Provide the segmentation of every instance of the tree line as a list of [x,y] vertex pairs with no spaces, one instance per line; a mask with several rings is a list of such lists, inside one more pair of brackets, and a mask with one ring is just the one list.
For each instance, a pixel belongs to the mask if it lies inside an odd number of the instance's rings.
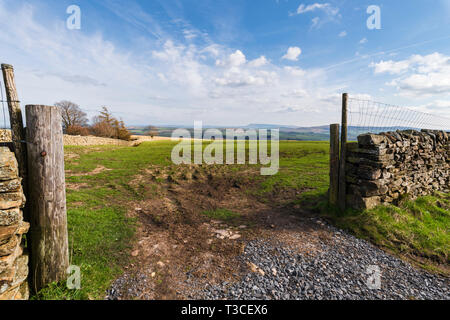
[[64,133],[71,135],[76,135],[85,136],[92,135],[102,137],[120,139],[129,141],[131,138],[131,134],[125,126],[124,122],[114,117],[107,107],[103,106],[99,114],[92,118],[91,124],[90,125],[86,113],[75,103],[68,101],[61,101],[54,104],[62,110],[62,124]]

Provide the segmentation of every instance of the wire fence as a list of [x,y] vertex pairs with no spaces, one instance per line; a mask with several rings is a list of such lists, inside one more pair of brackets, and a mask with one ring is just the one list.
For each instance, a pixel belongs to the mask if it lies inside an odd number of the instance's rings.
[[372,101],[353,98],[348,98],[348,136],[349,140],[355,140],[358,135],[366,133],[377,133],[401,130],[419,130],[423,129],[440,130],[450,132],[450,118],[447,118],[399,106]]
[[6,92],[4,92],[4,88],[3,83],[0,79],[0,90],[1,106],[0,129],[10,129],[10,122],[9,115],[6,98]]

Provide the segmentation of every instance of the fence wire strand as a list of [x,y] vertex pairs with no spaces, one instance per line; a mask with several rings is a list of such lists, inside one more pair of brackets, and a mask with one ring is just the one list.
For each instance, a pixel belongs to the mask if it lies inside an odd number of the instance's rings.
[[359,134],[368,133],[376,133],[400,130],[420,130],[424,129],[439,130],[450,132],[450,118],[442,117],[407,108],[389,104],[367,100],[352,98],[348,98],[348,121],[349,139],[355,139]]
[[8,129],[11,127],[6,124],[10,122],[8,121],[7,123],[7,115],[9,121],[9,113],[7,113],[7,111],[5,107],[5,101],[4,97],[6,95],[6,91],[4,96],[3,87],[3,84],[0,80],[0,85],[1,101],[2,105],[3,121],[3,127],[2,125],[1,129]]

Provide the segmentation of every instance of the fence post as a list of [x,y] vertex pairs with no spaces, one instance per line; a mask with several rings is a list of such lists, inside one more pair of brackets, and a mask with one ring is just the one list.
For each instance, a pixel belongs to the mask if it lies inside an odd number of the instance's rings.
[[347,118],[348,98],[348,94],[344,93],[342,97],[342,117],[341,134],[340,157],[339,180],[339,206],[341,210],[345,210],[346,206],[346,160],[347,128]]
[[6,64],[1,64],[2,70],[9,112],[11,128],[12,139],[15,155],[18,162],[19,170],[19,175],[22,179],[22,183],[24,188],[24,192],[26,196],[28,195],[27,190],[27,153],[25,141],[25,132],[23,124],[22,112],[21,110],[15,83],[14,72],[13,66]]
[[69,263],[65,184],[63,138],[61,110],[56,106],[26,105],[26,112],[28,161],[29,177],[29,200],[31,216],[31,252],[32,280],[34,284],[34,289],[38,291],[50,283],[64,279]]
[[339,124],[331,124],[330,127],[330,182],[329,197],[329,201],[331,205],[338,205],[339,177]]

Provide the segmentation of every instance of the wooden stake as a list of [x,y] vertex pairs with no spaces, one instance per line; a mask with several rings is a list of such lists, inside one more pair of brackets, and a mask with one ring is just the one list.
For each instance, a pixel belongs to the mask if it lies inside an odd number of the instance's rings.
[[65,279],[69,263],[65,184],[63,136],[61,111],[59,107],[36,105],[26,105],[28,162],[29,174],[29,201],[31,216],[31,257],[33,288],[39,290],[52,282]]
[[344,92],[342,99],[342,119],[341,134],[340,157],[339,180],[339,206],[341,210],[345,210],[346,206],[346,159],[347,127],[347,118],[348,98],[348,94]]
[[24,187],[25,196],[28,196],[27,189],[27,184],[26,180],[27,176],[27,153],[25,141],[25,132],[23,124],[22,112],[21,110],[15,83],[14,70],[12,66],[7,64],[1,64],[2,70],[9,112],[11,129],[13,146],[15,155],[18,162],[19,170],[19,174],[22,179],[22,183]]
[[329,197],[329,201],[331,205],[338,205],[339,177],[339,124],[331,124],[330,127],[330,182]]

